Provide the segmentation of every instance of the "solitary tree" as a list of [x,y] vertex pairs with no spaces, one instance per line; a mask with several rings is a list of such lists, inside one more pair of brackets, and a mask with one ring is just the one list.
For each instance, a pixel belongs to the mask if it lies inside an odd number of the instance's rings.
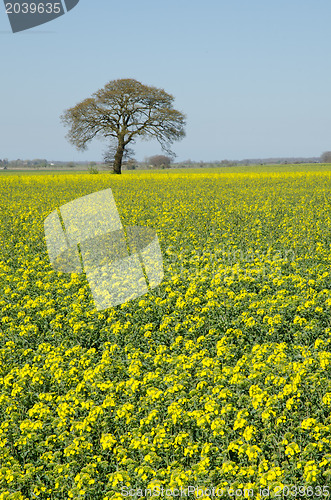
[[114,151],[113,171],[117,174],[121,173],[123,156],[129,144],[133,145],[137,138],[148,140],[155,138],[167,154],[175,156],[170,149],[171,143],[184,137],[185,115],[173,108],[174,97],[163,90],[155,87],[145,85],[133,79],[119,79],[110,82],[102,89],[94,93],[91,98],[86,99],[72,108],[65,111],[61,118],[65,125],[70,127],[67,139],[79,150],[86,150],[88,143],[95,137],[109,138],[112,147],[116,144],[116,151]]

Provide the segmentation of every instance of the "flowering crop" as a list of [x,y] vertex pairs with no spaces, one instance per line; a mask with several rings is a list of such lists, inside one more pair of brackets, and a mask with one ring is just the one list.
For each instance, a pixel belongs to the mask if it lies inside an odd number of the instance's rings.
[[[259,489],[268,486],[273,498],[278,485],[324,486],[331,483],[331,272],[330,171],[308,171],[232,173],[138,173],[119,176],[97,175],[2,176],[0,182],[1,225],[0,230],[0,310],[0,500],[41,498],[52,500],[83,499],[94,500],[123,499],[121,488],[183,487],[252,488],[259,500]],[[163,254],[165,278],[159,287],[130,302],[100,312],[96,311],[85,275],[54,272],[48,259],[42,221],[57,207],[76,198],[111,186],[123,224],[152,227],[157,232]]]

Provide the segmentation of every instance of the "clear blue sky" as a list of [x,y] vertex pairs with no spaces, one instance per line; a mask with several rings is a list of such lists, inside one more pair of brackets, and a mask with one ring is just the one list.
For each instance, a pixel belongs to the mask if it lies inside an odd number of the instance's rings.
[[[157,86],[174,95],[174,106],[187,115],[186,137],[172,146],[178,161],[190,159],[200,161],[287,156],[319,156],[324,150],[331,150],[331,0],[163,0],[81,0],[75,8],[60,18],[29,31],[12,34],[3,2],[0,3],[1,87],[0,158],[21,159],[44,158],[51,160],[101,160],[107,144],[94,140],[85,153],[79,152],[65,140],[66,131],[59,118],[62,112],[87,97],[113,79],[134,78],[145,84]],[[136,159],[143,160],[145,156],[162,153],[158,142],[140,142],[135,145]]]

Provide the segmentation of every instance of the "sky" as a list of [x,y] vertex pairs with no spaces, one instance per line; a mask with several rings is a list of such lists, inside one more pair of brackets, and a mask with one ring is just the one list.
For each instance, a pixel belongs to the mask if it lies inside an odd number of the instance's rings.
[[[331,34],[330,30],[331,0],[169,0],[162,2],[158,0],[81,0],[76,7],[59,18],[41,26],[18,33],[12,33],[4,4],[0,1],[0,60],[1,64],[0,87],[0,158],[17,159],[45,158],[49,161],[102,161],[107,143],[95,139],[85,152],[80,152],[66,140],[67,129],[61,124],[60,115],[104,86],[109,81],[121,78],[133,78],[144,84],[161,88],[174,96],[174,107],[186,115],[186,137],[172,145],[177,161],[194,161],[237,160],[249,158],[304,157],[318,156],[331,149]],[[149,156],[163,153],[157,141],[135,143],[135,158],[140,161]]]

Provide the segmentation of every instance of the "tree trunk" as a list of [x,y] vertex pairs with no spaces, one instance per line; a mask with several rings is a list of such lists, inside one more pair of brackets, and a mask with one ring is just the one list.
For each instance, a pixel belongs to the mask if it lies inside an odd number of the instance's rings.
[[119,140],[117,150],[114,159],[113,172],[116,174],[121,174],[121,170],[122,162],[124,151],[124,141],[120,139]]

